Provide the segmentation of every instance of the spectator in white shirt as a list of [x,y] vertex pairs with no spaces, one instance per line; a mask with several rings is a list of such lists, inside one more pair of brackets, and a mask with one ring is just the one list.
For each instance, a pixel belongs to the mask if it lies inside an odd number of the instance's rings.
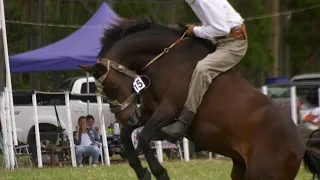
[[81,168],[82,166],[82,161],[84,156],[87,155],[91,155],[92,157],[92,163],[95,168],[98,164],[98,160],[100,151],[99,144],[101,143],[100,136],[93,128],[88,128],[86,122],[86,117],[82,116],[81,116],[78,121],[78,125],[76,127],[76,133],[74,137],[74,142],[76,146],[76,157],[77,163]]
[[188,127],[191,123],[197,113],[197,109],[200,105],[203,97],[210,84],[212,83],[213,79],[221,73],[223,73],[234,67],[245,56],[248,46],[246,29],[241,16],[231,5],[227,0],[186,0],[186,1],[203,24],[201,26],[191,25],[187,25],[188,30],[187,31],[188,36],[196,36],[196,37],[209,40],[217,46],[216,51],[207,55],[205,58],[199,61],[193,73],[189,88],[188,98],[180,115],[174,123],[163,128],[162,129],[165,133],[172,136],[172,137],[180,139],[186,135]]

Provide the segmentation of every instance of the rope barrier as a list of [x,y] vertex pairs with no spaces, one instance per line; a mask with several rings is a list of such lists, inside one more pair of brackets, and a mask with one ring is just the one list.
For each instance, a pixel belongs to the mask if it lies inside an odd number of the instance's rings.
[[[253,16],[245,18],[243,19],[246,21],[258,20],[263,19],[275,17],[286,15],[293,14],[306,11],[313,10],[319,8],[320,8],[320,4],[319,4],[305,8],[300,8],[298,9],[285,11],[281,12],[265,14],[263,15]],[[64,28],[104,28],[107,26],[92,26],[74,25],[60,24],[44,23],[40,23],[25,21],[10,20],[6,20],[7,23],[16,24],[26,25],[37,26],[57,27]],[[168,25],[171,26],[177,26],[175,25]]]

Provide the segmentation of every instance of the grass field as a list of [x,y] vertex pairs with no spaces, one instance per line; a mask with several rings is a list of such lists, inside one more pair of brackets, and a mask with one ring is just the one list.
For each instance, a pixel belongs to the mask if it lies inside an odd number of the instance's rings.
[[[110,180],[135,180],[137,179],[133,171],[126,162],[125,164],[121,164],[113,165],[113,164],[109,167],[103,166],[99,166],[95,168],[89,166],[85,166],[81,168],[63,167],[65,168],[44,168],[40,169],[36,168],[24,168],[14,171],[0,170],[0,179],[35,180],[49,180],[53,179],[62,180],[103,180],[101,179]],[[172,180],[227,180],[231,179],[230,174],[232,165],[231,161],[225,160],[191,160],[190,162],[172,161],[164,161],[163,166],[167,169]],[[298,180],[311,180],[311,173],[305,172],[302,166],[297,179]],[[144,166],[146,166],[146,162],[143,162]]]

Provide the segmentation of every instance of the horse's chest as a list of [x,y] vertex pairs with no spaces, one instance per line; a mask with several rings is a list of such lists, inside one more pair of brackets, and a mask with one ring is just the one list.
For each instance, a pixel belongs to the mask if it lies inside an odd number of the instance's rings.
[[158,105],[158,103],[156,101],[152,100],[151,100],[148,98],[143,98],[142,96],[142,102],[143,106],[152,111],[155,111]]

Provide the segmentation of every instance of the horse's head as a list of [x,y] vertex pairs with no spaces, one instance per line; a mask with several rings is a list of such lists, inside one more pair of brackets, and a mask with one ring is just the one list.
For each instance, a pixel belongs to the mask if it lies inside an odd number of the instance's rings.
[[97,91],[103,96],[110,105],[110,109],[115,115],[117,120],[124,125],[137,124],[140,114],[139,108],[137,106],[136,100],[139,88],[141,87],[150,85],[150,79],[141,77],[141,73],[145,73],[145,69],[142,70],[145,65],[162,51],[166,47],[167,47],[183,34],[183,30],[176,30],[157,24],[152,21],[143,20],[141,21],[125,20],[105,30],[104,36],[101,40],[102,47],[99,56],[98,62],[93,66],[79,66],[85,71],[93,75],[96,80]]
[[135,92],[132,86],[133,80],[139,77],[138,75],[121,65],[114,62],[110,60],[106,60],[98,63],[93,66],[79,66],[84,70],[89,73],[93,75],[96,80],[97,93],[101,96],[109,103],[111,112],[116,115],[116,119],[124,125],[132,125],[137,124],[140,116],[140,111],[136,103],[137,99],[137,92]]

